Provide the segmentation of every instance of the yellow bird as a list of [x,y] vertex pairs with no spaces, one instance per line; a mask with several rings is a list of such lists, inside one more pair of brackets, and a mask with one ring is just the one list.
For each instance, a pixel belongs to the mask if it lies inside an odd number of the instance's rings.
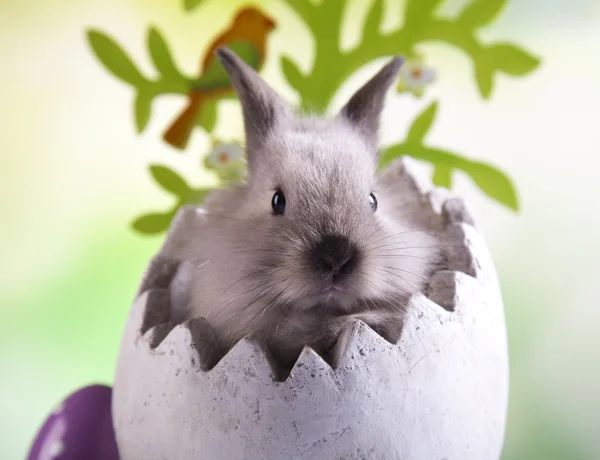
[[213,40],[202,62],[201,73],[200,77],[191,84],[188,96],[188,104],[163,135],[163,139],[172,146],[182,149],[186,147],[192,131],[200,117],[203,106],[208,100],[225,96],[233,93],[233,88],[226,72],[215,55],[215,50],[222,46],[226,46],[232,50],[253,68],[259,72],[265,60],[267,35],[276,27],[275,21],[254,7],[247,7],[240,10],[236,15],[230,27]]

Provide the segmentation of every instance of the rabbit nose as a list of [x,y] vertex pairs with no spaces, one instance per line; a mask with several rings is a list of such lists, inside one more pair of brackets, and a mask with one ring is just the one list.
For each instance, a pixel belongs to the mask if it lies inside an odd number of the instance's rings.
[[356,247],[347,237],[340,235],[330,234],[323,237],[313,248],[311,252],[311,260],[315,268],[320,271],[331,275],[348,274],[356,267],[358,259],[358,252]]

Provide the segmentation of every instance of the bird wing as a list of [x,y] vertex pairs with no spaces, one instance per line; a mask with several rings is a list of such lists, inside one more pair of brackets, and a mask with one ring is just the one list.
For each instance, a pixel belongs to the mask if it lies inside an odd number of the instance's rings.
[[[212,59],[201,76],[192,82],[192,88],[206,90],[227,88],[231,86],[229,77],[222,65],[219,59]],[[225,44],[230,49],[253,68],[258,71],[261,64],[261,57],[255,45],[246,40],[238,39]]]

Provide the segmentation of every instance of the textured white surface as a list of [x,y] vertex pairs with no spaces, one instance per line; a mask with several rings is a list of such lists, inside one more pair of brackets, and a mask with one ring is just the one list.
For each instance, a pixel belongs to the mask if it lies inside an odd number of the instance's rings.
[[[142,293],[133,305],[124,332],[114,386],[113,411],[119,449],[124,460],[153,459],[307,459],[498,460],[503,443],[508,393],[508,358],[502,300],[493,264],[482,236],[469,223],[471,219],[458,201],[441,202],[445,194],[429,193],[430,211],[443,217],[445,232],[457,244],[448,265],[462,270],[438,272],[431,283],[429,297],[414,296],[400,342],[391,345],[358,321],[349,332],[348,346],[335,370],[310,349],[306,348],[286,381],[277,383],[261,350],[249,339],[240,342],[208,373],[199,368],[200,359],[187,326],[177,325],[155,349],[149,346],[154,330],[141,334],[148,292]],[[411,164],[403,161],[405,172]]]

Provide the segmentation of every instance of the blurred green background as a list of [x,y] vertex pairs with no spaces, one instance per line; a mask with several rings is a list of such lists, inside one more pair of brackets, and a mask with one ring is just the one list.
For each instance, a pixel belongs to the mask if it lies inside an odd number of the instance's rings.
[[[151,23],[161,28],[183,70],[195,73],[203,46],[228,22],[232,9],[247,2],[208,0],[193,13],[186,13],[178,0],[55,0],[47,2],[0,0],[0,271],[0,409],[4,415],[0,432],[2,459],[23,458],[40,423],[59,400],[77,387],[96,382],[110,384],[123,323],[144,267],[161,242],[161,237],[141,237],[130,230],[129,221],[143,210],[171,206],[170,198],[156,188],[146,170],[150,161],[168,164],[197,186],[214,180],[200,168],[199,156],[208,150],[207,140],[198,131],[185,153],[177,153],[159,140],[161,132],[184,102],[176,96],[157,99],[149,127],[142,136],[135,135],[131,109],[133,91],[107,74],[88,49],[84,34],[87,27],[101,28],[123,44],[146,72],[152,71],[145,48],[145,33]],[[423,45],[428,61],[440,74],[423,99],[391,97],[382,131],[386,142],[402,140],[410,120],[436,97],[442,100],[429,140],[500,167],[513,178],[521,195],[522,213],[516,214],[484,197],[466,178],[458,177],[455,190],[467,198],[495,258],[504,293],[511,354],[511,397],[504,459],[600,459],[600,343],[597,332],[600,312],[597,288],[600,224],[600,63],[594,55],[600,42],[600,3],[596,0],[512,0],[498,21],[483,31],[483,39],[515,41],[543,59],[540,69],[524,78],[499,77],[492,100],[482,101],[472,81],[470,62],[458,51],[445,45]],[[286,50],[305,63],[310,62],[310,39],[307,31],[282,1],[257,2],[279,20],[270,40],[270,52],[273,57]],[[216,133],[226,137],[241,135],[241,120],[234,102],[224,101]],[[352,47],[370,0],[354,1],[344,32],[344,45]],[[262,74],[292,102],[296,96],[281,77],[278,59],[269,59]],[[352,77],[336,98],[337,106],[369,71],[370,67]],[[396,25],[398,2],[389,1],[386,25]],[[444,6],[450,14],[467,2],[449,0]]]

